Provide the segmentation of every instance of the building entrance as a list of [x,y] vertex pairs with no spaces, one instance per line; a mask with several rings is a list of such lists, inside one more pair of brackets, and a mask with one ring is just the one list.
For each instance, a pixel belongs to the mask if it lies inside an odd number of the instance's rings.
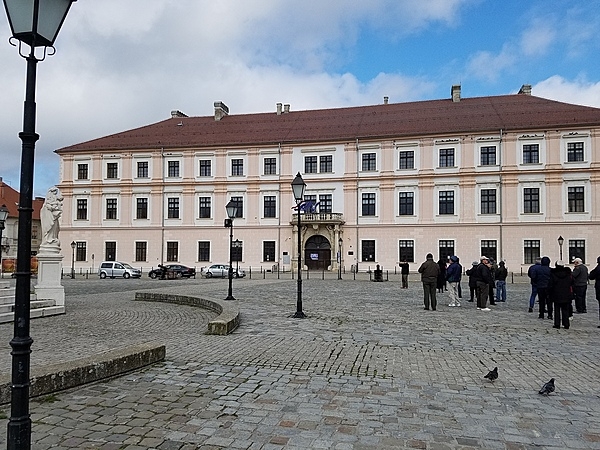
[[327,270],[331,265],[331,245],[328,239],[321,235],[314,235],[307,240],[304,249],[304,263],[308,268],[308,270]]

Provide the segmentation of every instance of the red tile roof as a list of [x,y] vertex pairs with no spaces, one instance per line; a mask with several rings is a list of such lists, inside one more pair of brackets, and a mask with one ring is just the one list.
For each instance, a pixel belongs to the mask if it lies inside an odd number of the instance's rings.
[[213,116],[197,117],[176,117],[142,127],[59,149],[56,153],[107,150],[231,146],[247,146],[349,141],[388,138],[401,138],[478,133],[498,133],[500,129],[504,131],[521,131],[600,126],[600,109],[564,103],[524,94],[470,98],[463,98],[458,103],[449,99],[318,110],[295,111],[278,115],[274,112],[253,114],[229,115],[216,122]]
[[[20,196],[19,192],[14,189],[5,183],[0,179],[0,206],[5,204],[9,212],[9,217],[18,218],[19,214],[18,208]],[[32,220],[40,220],[40,212],[44,202],[44,198],[36,198],[32,200],[32,205],[33,209],[32,216]]]

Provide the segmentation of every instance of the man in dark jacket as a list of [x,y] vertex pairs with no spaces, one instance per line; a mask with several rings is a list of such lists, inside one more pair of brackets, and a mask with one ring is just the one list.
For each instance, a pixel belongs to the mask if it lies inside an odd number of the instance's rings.
[[564,328],[569,330],[570,326],[570,321],[569,319],[571,306],[573,298],[573,279],[570,267],[565,267],[563,261],[557,261],[554,269],[551,269],[551,277],[549,282],[548,291],[550,301],[554,302],[554,328],[560,328],[561,321]]
[[582,259],[576,257],[573,261],[574,267],[572,271],[572,275],[574,280],[575,304],[576,313],[587,313],[586,298],[588,279],[588,269],[583,263]]
[[437,281],[440,271],[439,265],[433,260],[433,256],[430,252],[426,257],[426,261],[419,267],[418,272],[421,273],[421,280],[423,285],[424,295],[424,309],[429,311],[431,303],[431,310],[436,310],[437,305],[436,292]]
[[404,259],[403,261],[398,264],[401,269],[402,288],[408,288],[408,278],[410,270],[410,267],[408,262]]
[[503,260],[498,263],[498,267],[495,272],[496,292],[496,302],[506,302],[506,280],[508,273],[507,269]]
[[[598,302],[600,307],[600,255],[597,259],[597,265],[594,269],[589,272],[589,279],[591,280],[595,280],[595,293],[596,299]],[[600,325],[598,325],[598,328],[600,328]],[[599,308],[599,312],[600,314],[600,310]]]
[[489,294],[489,286],[493,281],[491,271],[491,264],[489,260],[485,255],[480,258],[480,263],[475,270],[475,277],[477,288],[477,310],[490,311],[490,308],[487,307],[487,303]]
[[466,274],[469,278],[470,297],[469,302],[473,302],[476,295],[477,284],[476,283],[476,277],[475,275],[476,269],[479,263],[476,261],[474,261],[471,268],[466,270]]
[[548,319],[553,319],[553,302],[548,299],[548,287],[551,275],[550,262],[550,257],[544,256],[541,260],[540,266],[537,266],[533,272],[531,277],[536,286],[539,300],[539,318],[543,319],[546,311],[548,315]]

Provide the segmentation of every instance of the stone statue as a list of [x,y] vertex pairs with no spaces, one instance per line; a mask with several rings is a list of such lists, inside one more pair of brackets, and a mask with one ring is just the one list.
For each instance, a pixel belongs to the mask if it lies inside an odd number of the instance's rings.
[[45,201],[42,207],[40,214],[42,234],[42,240],[41,247],[45,252],[60,253],[60,241],[58,237],[60,228],[59,220],[62,213],[63,198],[59,190],[55,185],[48,189]]

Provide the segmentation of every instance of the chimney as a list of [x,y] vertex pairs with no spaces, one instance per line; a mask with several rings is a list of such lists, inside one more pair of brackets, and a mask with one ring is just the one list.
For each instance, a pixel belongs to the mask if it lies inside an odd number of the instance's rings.
[[532,86],[529,84],[523,84],[519,91],[519,94],[527,95],[531,95]]
[[286,114],[290,112],[290,104],[285,104],[284,107],[284,113],[286,113]]
[[384,96],[383,98],[383,102],[386,106],[388,104],[389,98],[388,96]]
[[451,91],[452,101],[455,102],[460,102],[461,89],[461,85],[452,85]]
[[277,115],[281,115],[282,113],[282,103],[277,103],[276,105],[277,109],[276,112],[277,110]]
[[219,101],[218,102],[214,102],[214,115],[215,121],[219,121],[224,117],[226,117],[229,113],[229,109],[223,102]]
[[181,118],[188,117],[187,115],[178,110],[172,110],[171,113],[171,117],[174,118]]

